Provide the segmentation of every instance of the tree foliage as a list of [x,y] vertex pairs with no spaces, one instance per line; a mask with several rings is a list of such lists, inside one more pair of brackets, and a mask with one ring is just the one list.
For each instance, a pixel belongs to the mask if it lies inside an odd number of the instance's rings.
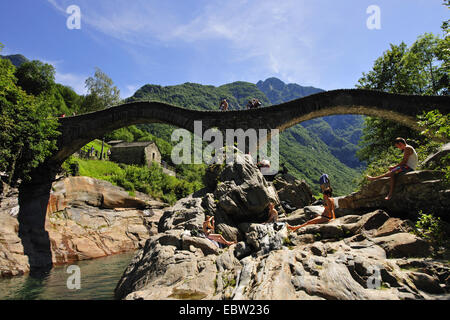
[[37,60],[26,62],[21,65],[17,69],[15,73],[17,80],[17,84],[24,90],[29,94],[36,96],[40,95],[41,93],[49,91],[54,85],[55,74],[55,70],[53,66],[42,62]]
[[[18,84],[18,80],[15,75],[17,71],[10,61],[5,59],[0,59],[0,171],[7,172],[9,179],[8,183],[16,183],[19,179],[24,180],[29,180],[31,171],[44,161],[48,157],[56,147],[56,138],[58,134],[56,118],[51,116],[51,108],[48,102],[41,95],[36,97],[25,92]],[[32,87],[38,91],[45,87]],[[39,66],[40,64],[35,64],[31,66]]]
[[85,98],[82,104],[82,112],[89,112],[94,111],[101,110],[114,105],[120,103],[120,91],[114,84],[111,78],[97,67],[94,76],[89,78],[85,80],[85,85],[88,91],[88,94]]
[[[375,62],[372,70],[364,74],[357,84],[358,88],[377,90],[386,92],[395,93],[425,95],[442,95],[447,94],[449,89],[448,74],[448,65],[449,61],[448,48],[444,46],[449,40],[427,33],[421,36],[409,47],[403,42],[399,45],[390,44],[390,49],[385,52]],[[393,140],[399,136],[407,138],[410,143],[417,146],[427,143],[426,138],[418,132],[395,122],[367,116],[361,140],[359,144],[361,148],[357,154],[360,160],[370,162],[385,157],[384,150],[391,145]]]

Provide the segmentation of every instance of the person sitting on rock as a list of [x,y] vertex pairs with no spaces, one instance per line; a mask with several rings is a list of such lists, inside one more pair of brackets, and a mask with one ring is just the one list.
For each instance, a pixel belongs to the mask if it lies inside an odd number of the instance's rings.
[[268,215],[268,220],[264,223],[276,223],[278,219],[278,213],[276,209],[275,210],[274,205],[271,201],[268,206],[269,210]]
[[331,221],[335,219],[335,210],[334,212],[335,207],[334,200],[332,197],[332,190],[333,189],[329,188],[323,192],[324,201],[324,205],[325,209],[321,215],[314,218],[301,225],[297,226],[290,226],[288,223],[287,226],[288,230],[293,231],[308,225],[325,223]]
[[385,200],[390,200],[393,194],[394,189],[395,185],[395,181],[397,176],[415,170],[418,164],[418,156],[414,148],[406,143],[405,139],[399,137],[394,140],[394,146],[402,150],[404,154],[402,161],[398,164],[394,166],[389,167],[389,171],[386,173],[377,177],[367,176],[368,181],[374,181],[386,177],[390,177],[390,189],[388,194],[385,198]]
[[218,234],[214,233],[215,228],[214,221],[214,217],[210,216],[207,215],[205,220],[203,223],[203,231],[207,239],[220,243],[224,244],[228,246],[237,243],[236,241],[228,241],[220,234]]

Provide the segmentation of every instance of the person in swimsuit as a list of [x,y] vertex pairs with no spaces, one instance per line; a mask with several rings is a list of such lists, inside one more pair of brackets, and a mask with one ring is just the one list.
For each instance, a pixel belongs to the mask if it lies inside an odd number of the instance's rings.
[[270,202],[268,206],[269,211],[268,214],[268,220],[264,223],[276,223],[278,219],[278,213],[276,209],[274,207],[274,203]]
[[369,176],[365,177],[370,181],[374,181],[386,177],[390,177],[390,189],[388,194],[385,198],[385,200],[390,200],[393,194],[394,189],[397,176],[401,174],[405,174],[411,171],[415,170],[418,164],[418,156],[414,148],[406,143],[405,139],[399,137],[395,139],[394,144],[396,147],[403,151],[404,155],[402,161],[398,164],[394,166],[389,167],[389,171],[382,175],[375,177]]
[[207,215],[205,220],[203,223],[203,231],[207,239],[209,239],[216,242],[224,244],[228,246],[237,243],[236,241],[228,241],[220,234],[215,234],[214,232],[215,228],[214,223],[214,217],[210,216]]
[[324,204],[325,209],[322,214],[312,219],[301,225],[297,226],[290,226],[288,223],[287,226],[288,230],[292,231],[296,231],[298,229],[308,225],[326,223],[335,219],[335,213],[334,211],[335,207],[334,200],[332,197],[332,190],[333,189],[329,188],[323,191]]

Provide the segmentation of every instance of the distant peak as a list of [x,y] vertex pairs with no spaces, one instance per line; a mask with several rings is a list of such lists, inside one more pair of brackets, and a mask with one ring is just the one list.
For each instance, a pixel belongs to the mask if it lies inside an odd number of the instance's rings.
[[7,56],[0,55],[0,58],[10,60],[13,65],[17,67],[18,67],[22,64],[29,61],[26,57],[20,54],[14,54],[12,55],[5,55]]

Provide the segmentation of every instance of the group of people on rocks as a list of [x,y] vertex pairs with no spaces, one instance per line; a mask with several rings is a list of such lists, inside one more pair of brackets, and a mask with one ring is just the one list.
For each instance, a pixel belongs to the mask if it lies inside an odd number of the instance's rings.
[[[249,100],[247,104],[246,108],[249,109],[259,108],[262,104],[259,99],[255,98],[254,98],[250,100]],[[226,99],[222,99],[219,106],[219,110],[223,111],[227,111],[229,107],[228,101]]]
[[[369,176],[365,177],[370,181],[374,181],[382,178],[389,177],[390,179],[390,189],[388,194],[385,198],[386,202],[392,198],[396,180],[398,176],[405,174],[416,169],[418,164],[418,155],[414,148],[406,142],[405,138],[396,138],[394,142],[394,146],[403,151],[403,157],[401,162],[394,166],[389,167],[389,171],[384,174],[375,177]],[[324,209],[322,213],[316,217],[300,225],[292,226],[287,223],[286,224],[287,229],[292,232],[309,225],[327,223],[335,219],[335,202],[333,197],[333,191],[328,174],[323,173],[319,179],[320,188],[323,195],[323,203]],[[206,216],[206,220],[203,224],[203,231],[206,237],[217,244],[230,245],[236,243],[236,241],[228,241],[220,234],[214,233],[214,217]],[[276,223],[278,219],[278,213],[273,202],[268,203],[268,220],[264,223]]]

